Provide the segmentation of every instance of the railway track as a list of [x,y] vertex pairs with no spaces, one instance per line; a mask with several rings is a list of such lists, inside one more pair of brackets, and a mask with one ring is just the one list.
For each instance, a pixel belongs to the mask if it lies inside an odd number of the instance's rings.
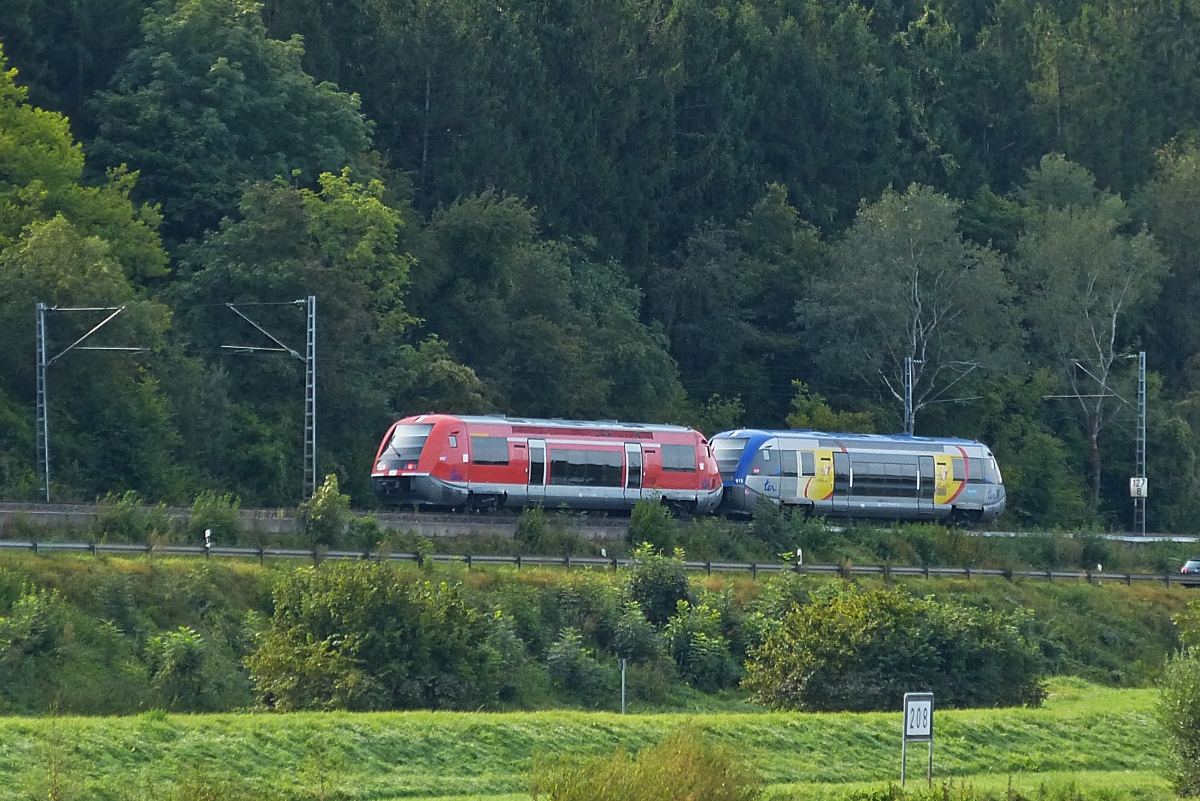
[[[361,510],[354,514],[372,516],[383,529],[413,531],[431,538],[478,535],[514,536],[519,515],[503,511],[490,514]],[[5,537],[7,528],[15,524],[48,527],[86,526],[111,507],[103,504],[57,504],[0,502],[0,538]],[[628,532],[630,517],[610,517],[584,513],[563,513],[566,525],[585,539],[600,540],[624,539]],[[301,524],[294,509],[272,508],[239,509],[243,525],[249,531],[260,534],[284,534],[298,531]],[[1088,535],[1131,544],[1143,544],[1157,542],[1200,543],[1200,537],[1165,533],[1142,536],[1125,533],[1095,532]],[[971,531],[973,535],[991,537],[1016,537],[1048,535],[1037,531]],[[147,507],[156,509],[167,518],[185,520],[191,515],[188,507]],[[740,525],[749,525],[748,521],[733,521]]]

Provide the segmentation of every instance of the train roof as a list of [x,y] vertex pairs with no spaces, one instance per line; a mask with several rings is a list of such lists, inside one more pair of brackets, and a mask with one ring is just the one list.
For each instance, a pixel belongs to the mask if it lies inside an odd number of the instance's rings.
[[980,442],[961,438],[945,437],[922,437],[905,434],[869,434],[828,432],[805,429],[772,430],[764,429],[740,429],[718,433],[713,439],[720,437],[739,437],[759,435],[770,437],[798,437],[836,440],[869,443],[916,443],[936,445],[984,445]]
[[473,425],[494,425],[503,424],[515,426],[532,426],[542,428],[555,428],[579,430],[648,432],[655,433],[689,433],[694,431],[688,427],[666,424],[646,424],[622,422],[615,420],[580,421],[565,419],[549,419],[514,417],[502,415],[471,415],[467,416],[426,414],[417,416],[418,421],[433,417],[449,417]]

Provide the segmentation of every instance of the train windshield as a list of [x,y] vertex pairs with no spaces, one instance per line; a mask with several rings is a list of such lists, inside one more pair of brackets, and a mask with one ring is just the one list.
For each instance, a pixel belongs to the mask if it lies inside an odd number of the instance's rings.
[[399,424],[394,430],[388,446],[382,455],[380,460],[402,462],[417,460],[433,428],[433,424]]
[[718,469],[723,478],[731,478],[734,474],[741,456],[748,442],[748,438],[719,438],[712,441],[711,445],[714,457],[717,461]]

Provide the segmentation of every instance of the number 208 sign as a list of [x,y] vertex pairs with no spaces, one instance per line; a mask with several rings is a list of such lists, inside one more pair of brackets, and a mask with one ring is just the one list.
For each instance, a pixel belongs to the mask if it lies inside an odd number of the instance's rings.
[[904,697],[904,741],[933,741],[933,726],[934,696],[930,693],[907,693]]

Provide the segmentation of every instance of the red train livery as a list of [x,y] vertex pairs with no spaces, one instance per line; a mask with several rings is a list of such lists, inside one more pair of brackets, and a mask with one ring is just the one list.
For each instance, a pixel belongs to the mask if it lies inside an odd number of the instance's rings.
[[707,441],[699,432],[681,426],[508,418],[501,416],[457,416],[429,414],[401,419],[389,429],[377,453],[372,474],[374,492],[384,504],[478,509],[533,506],[628,510],[641,498],[658,499],[684,512],[711,513],[722,498],[722,481]]

